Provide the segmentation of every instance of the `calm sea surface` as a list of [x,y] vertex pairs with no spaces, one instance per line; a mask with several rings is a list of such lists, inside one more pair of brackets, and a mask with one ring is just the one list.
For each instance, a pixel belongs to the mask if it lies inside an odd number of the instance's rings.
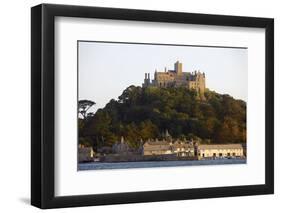
[[113,169],[119,169],[138,168],[142,168],[163,167],[169,167],[184,166],[188,166],[209,165],[213,165],[234,164],[244,164],[246,163],[246,159],[216,159],[214,160],[206,160],[184,161],[155,161],[133,162],[120,162],[110,163],[98,162],[84,163],[80,163],[78,166],[78,170],[94,170]]

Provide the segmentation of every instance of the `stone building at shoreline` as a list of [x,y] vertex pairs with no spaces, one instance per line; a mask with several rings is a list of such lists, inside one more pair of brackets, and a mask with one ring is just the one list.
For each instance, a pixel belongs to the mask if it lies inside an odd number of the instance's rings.
[[202,144],[203,145],[198,145],[197,150],[197,154],[199,158],[220,158],[241,157],[246,156],[244,152],[244,149],[243,144],[210,144],[206,145]]
[[173,154],[180,157],[188,156],[189,157],[195,156],[195,150],[194,145],[192,142],[188,142],[176,141],[172,142],[171,140],[163,140],[157,141],[159,140],[153,141],[149,140],[143,144],[142,154],[145,156],[152,155],[171,155]]
[[89,146],[85,146],[80,144],[78,147],[78,162],[84,162],[91,161],[91,160],[93,157],[95,153],[94,154],[93,148]]
[[[141,155],[145,158],[150,156],[153,157],[165,157],[167,160],[169,156],[173,156],[179,159],[182,157],[189,157],[199,159],[197,160],[203,159],[226,158],[243,158],[247,156],[245,150],[246,144],[199,144],[198,141],[190,140],[185,140],[173,139],[169,134],[167,130],[163,135],[164,138],[160,140],[158,139],[149,139],[145,141],[141,141],[139,148],[131,148],[123,137],[121,137],[121,140],[114,143],[111,147],[107,146],[99,148],[96,154],[102,156],[107,156],[107,158],[114,157],[122,156],[123,162],[128,158],[129,160],[133,156],[137,157],[136,159],[142,160]],[[95,156],[92,147],[85,147],[79,146],[79,162],[88,161]]]
[[197,145],[197,143],[192,141],[186,142],[178,141],[172,142],[164,140],[159,141],[157,140],[155,141],[148,141],[144,143],[143,148],[143,155],[166,155],[173,154],[180,157],[187,156],[191,157],[196,155],[198,159],[211,158],[229,158],[244,157],[246,156],[245,149],[243,144],[201,144]]

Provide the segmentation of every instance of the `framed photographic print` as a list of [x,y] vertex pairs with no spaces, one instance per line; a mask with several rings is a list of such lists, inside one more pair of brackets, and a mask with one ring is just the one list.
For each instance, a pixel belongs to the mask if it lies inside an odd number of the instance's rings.
[[43,4],[31,8],[31,78],[32,111],[31,170],[31,204],[41,208],[51,208],[98,205],[161,201],[266,194],[273,194],[274,187],[274,20],[269,18],[246,17],[140,10]]

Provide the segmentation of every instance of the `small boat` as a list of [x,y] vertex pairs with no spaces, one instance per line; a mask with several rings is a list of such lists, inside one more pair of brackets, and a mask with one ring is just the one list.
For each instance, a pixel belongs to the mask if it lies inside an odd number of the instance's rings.
[[100,160],[100,158],[93,158],[94,163],[95,162],[99,162]]

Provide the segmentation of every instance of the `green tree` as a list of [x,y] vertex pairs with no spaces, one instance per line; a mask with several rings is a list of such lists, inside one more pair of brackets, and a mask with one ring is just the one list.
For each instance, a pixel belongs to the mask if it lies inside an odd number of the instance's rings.
[[92,106],[96,104],[95,102],[88,100],[80,100],[78,103],[78,111],[79,113],[82,117],[84,120],[87,116],[87,112]]
[[79,136],[86,138],[90,138],[95,147],[104,146],[110,146],[117,141],[123,136],[128,141],[131,148],[135,148],[139,146],[141,140],[145,141],[150,138],[160,138],[167,129],[173,138],[185,139],[196,139],[203,143],[239,143],[246,142],[246,103],[241,100],[236,100],[232,97],[228,95],[222,95],[215,92],[207,90],[204,99],[200,99],[195,91],[191,91],[184,87],[176,88],[161,88],[153,87],[143,88],[134,86],[130,86],[124,90],[117,100],[111,99],[103,109],[99,109],[95,114],[86,113],[88,108],[81,108],[88,119],[79,119]]

